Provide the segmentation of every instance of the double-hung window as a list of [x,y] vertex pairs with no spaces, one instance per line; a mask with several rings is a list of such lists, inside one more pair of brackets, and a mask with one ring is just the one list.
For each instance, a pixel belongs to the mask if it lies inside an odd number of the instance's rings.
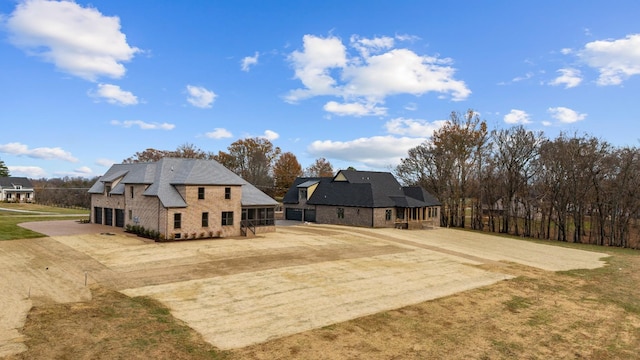
[[174,229],[180,229],[181,227],[181,213],[178,213],[174,214]]
[[228,225],[233,225],[233,212],[229,211],[231,212],[222,212],[222,221],[221,223],[223,226]]

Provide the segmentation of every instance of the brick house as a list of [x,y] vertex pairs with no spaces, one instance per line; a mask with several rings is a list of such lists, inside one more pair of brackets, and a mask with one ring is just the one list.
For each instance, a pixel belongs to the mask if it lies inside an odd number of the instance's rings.
[[123,164],[115,164],[88,190],[91,195],[91,223],[120,227],[137,225],[159,233],[161,239],[184,239],[256,235],[254,234],[275,231],[275,208],[279,203],[214,160],[187,159],[181,158],[165,158],[156,162]]
[[402,187],[391,173],[349,170],[341,170],[335,177],[298,177],[283,198],[283,206],[285,219],[331,224],[337,224],[368,227],[382,227],[415,228],[438,227],[440,223],[439,217],[441,204],[437,199],[419,186]]
[[7,202],[35,202],[35,193],[34,186],[28,178],[24,177],[0,177],[0,201]]

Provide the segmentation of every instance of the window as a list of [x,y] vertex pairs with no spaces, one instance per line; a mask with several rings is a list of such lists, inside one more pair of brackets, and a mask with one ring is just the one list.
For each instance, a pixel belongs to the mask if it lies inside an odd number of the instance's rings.
[[307,190],[306,188],[304,189],[299,189],[299,200],[307,200]]
[[174,214],[174,229],[180,229],[181,227],[181,213],[178,213]]
[[110,185],[106,185],[105,187],[105,191],[107,196],[111,196],[110,191],[111,193],[111,187]]
[[201,223],[202,221],[202,227],[206,227],[210,226],[208,224],[209,216],[208,212],[203,212],[202,214],[202,218]]
[[432,213],[433,217],[437,217],[438,215],[438,208],[433,208],[433,212]]
[[130,186],[130,197],[133,198],[134,198],[134,186]]
[[225,187],[225,199],[231,199],[231,188],[229,187]]
[[344,208],[337,208],[337,217],[340,218],[344,218]]
[[222,224],[223,226],[228,225],[233,225],[233,212],[222,212]]
[[389,209],[385,211],[385,219],[386,221],[390,221],[392,216],[392,210],[389,210]]
[[205,199],[205,188],[203,187],[199,187],[198,190],[198,199],[200,200]]
[[128,219],[131,220],[132,220],[132,210],[128,210]]

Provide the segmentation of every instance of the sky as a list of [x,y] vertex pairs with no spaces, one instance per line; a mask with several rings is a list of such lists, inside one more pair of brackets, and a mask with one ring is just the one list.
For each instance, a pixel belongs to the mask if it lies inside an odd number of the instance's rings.
[[249,137],[265,137],[284,152],[293,152],[304,169],[323,157],[337,170],[351,166],[359,170],[391,171],[410,150],[424,142],[454,112],[476,111],[492,130],[520,125],[554,139],[561,133],[594,136],[619,147],[640,145],[640,126],[634,106],[640,99],[640,2],[633,0],[586,0],[404,1],[352,0],[238,1],[100,0],[86,1],[0,0],[0,157],[13,175],[40,178],[100,176],[112,165],[148,148],[172,150],[189,143],[207,152],[226,151],[231,143]]

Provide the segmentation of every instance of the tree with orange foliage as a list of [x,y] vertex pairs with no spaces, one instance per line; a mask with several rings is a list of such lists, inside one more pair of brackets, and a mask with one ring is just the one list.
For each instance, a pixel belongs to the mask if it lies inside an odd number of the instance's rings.
[[275,197],[283,197],[286,192],[294,182],[297,177],[302,176],[302,168],[295,155],[290,152],[284,152],[275,163],[273,169],[273,173],[275,185]]

